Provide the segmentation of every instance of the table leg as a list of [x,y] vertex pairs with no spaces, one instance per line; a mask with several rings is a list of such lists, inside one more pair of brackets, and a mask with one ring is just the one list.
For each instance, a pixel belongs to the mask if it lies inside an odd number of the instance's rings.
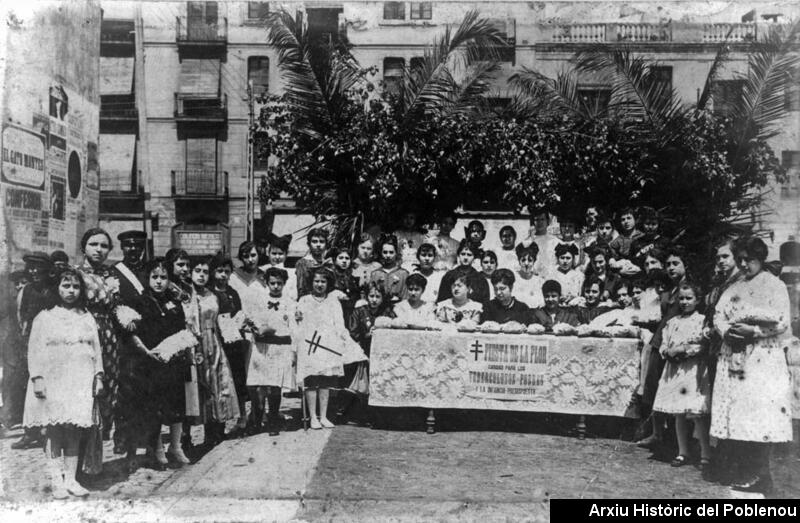
[[426,420],[427,429],[427,433],[430,434],[434,434],[435,432],[435,418],[434,411],[433,409],[429,409],[428,416]]
[[309,428],[309,422],[310,420],[308,412],[308,407],[304,388],[301,387],[300,391],[301,395],[302,422],[304,431],[307,431]]
[[585,415],[580,415],[578,421],[577,426],[578,436],[581,440],[585,439],[586,432]]

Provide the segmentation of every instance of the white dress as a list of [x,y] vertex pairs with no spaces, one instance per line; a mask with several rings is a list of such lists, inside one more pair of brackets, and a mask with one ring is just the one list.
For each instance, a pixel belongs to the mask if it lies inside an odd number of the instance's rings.
[[663,339],[660,350],[662,357],[673,351],[685,353],[692,356],[678,361],[667,360],[662,373],[653,406],[653,410],[670,414],[685,414],[700,415],[707,414],[710,409],[710,383],[707,360],[700,350],[704,317],[697,311],[687,317],[679,316],[669,319],[663,330]]
[[[245,272],[240,269],[236,269],[231,275],[229,281],[230,287],[238,293],[242,307],[242,311],[247,318],[252,319],[256,317],[260,314],[269,295],[269,292],[262,277],[263,273],[258,273],[254,275]],[[245,335],[247,345],[245,358],[247,362],[247,367],[249,370],[250,365],[249,361],[252,353],[256,350],[254,335],[248,331]],[[294,291],[296,294],[296,287]]]
[[562,272],[556,268],[546,275],[546,279],[551,279],[557,281],[561,286],[562,296],[566,298],[568,297],[573,298],[581,296],[581,289],[584,279],[584,274],[575,269],[570,270],[566,273]]
[[434,303],[424,301],[418,308],[412,308],[407,300],[404,300],[394,305],[393,310],[397,319],[405,323],[423,324],[434,319],[435,319],[435,308]]
[[440,270],[433,270],[430,275],[423,274],[415,269],[413,273],[421,275],[426,278],[427,282],[425,289],[422,294],[421,299],[426,302],[433,303],[437,302],[439,288],[441,284],[442,279],[446,273],[446,271]]
[[291,334],[295,327],[295,312],[297,303],[291,298],[285,295],[279,298],[268,297],[264,302],[260,311],[254,318],[255,325],[262,331],[267,328],[276,330],[273,336],[265,338],[256,338],[249,360],[247,376],[247,386],[274,386],[289,390],[296,390],[296,384],[294,364],[295,356],[295,347],[291,340]]
[[303,315],[292,337],[297,353],[297,379],[299,383],[308,376],[344,376],[344,364],[366,361],[368,358],[361,348],[351,337],[344,323],[342,309],[339,300],[333,293],[329,293],[325,298],[320,300],[312,295],[302,296],[297,304],[297,310]]
[[513,288],[513,295],[517,300],[526,304],[531,308],[540,308],[544,306],[544,301],[542,293],[542,287],[544,280],[540,277],[534,274],[530,279],[524,279],[518,271],[515,275],[515,280]]
[[93,427],[93,389],[95,374],[103,372],[102,351],[99,340],[97,324],[90,313],[58,306],[40,313],[33,320],[28,349],[29,371],[31,377],[42,376],[46,398],[36,398],[32,384],[27,387],[23,424],[26,428],[60,424],[70,424],[83,428]]
[[743,279],[733,284],[722,294],[715,310],[714,325],[723,339],[733,323],[740,321],[756,309],[769,313],[777,321],[757,326],[754,341],[744,346],[743,373],[730,373],[733,354],[731,346],[724,340],[718,360],[712,402],[710,434],[716,438],[767,443],[792,441],[791,401],[792,397],[791,379],[784,350],[789,342],[782,335],[787,329],[790,316],[790,305],[787,289],[784,283],[765,270],[749,280]]

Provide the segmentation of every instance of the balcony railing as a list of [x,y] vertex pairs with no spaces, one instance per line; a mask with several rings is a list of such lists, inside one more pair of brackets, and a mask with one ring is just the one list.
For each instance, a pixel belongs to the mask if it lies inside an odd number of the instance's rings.
[[663,42],[672,40],[671,28],[669,24],[613,24],[595,23],[593,24],[564,24],[556,26],[552,33],[552,40],[556,42],[572,43],[634,42]]
[[184,93],[175,93],[175,118],[180,121],[193,121],[224,122],[227,118],[227,94],[220,95],[216,94]]
[[227,171],[219,171],[215,169],[187,169],[183,170],[171,171],[171,187],[173,196],[178,196],[198,198],[226,198],[228,195],[228,175]]
[[565,24],[557,26],[552,36],[552,40],[556,42],[573,43],[581,43],[606,42],[606,36],[607,24]]
[[106,99],[106,97],[101,97],[100,116],[101,120],[134,120],[138,119],[138,111],[134,100],[130,96],[123,99]]
[[702,37],[704,42],[715,43],[725,41],[726,36],[729,42],[742,42],[755,41],[757,37],[757,25],[751,21],[747,23],[726,23],[704,24],[703,33]]
[[215,46],[227,44],[228,25],[227,18],[218,19],[216,23],[208,23],[205,19],[184,17],[177,17],[176,24],[176,39],[178,44],[187,45]]
[[714,44],[727,40],[732,43],[745,43],[757,41],[759,25],[766,26],[767,24],[751,22],[735,23],[688,23],[672,21],[664,24],[632,23],[627,24],[616,23],[539,24],[535,41],[543,43],[588,44],[602,43],[659,44],[663,43]]
[[616,35],[617,41],[624,42],[667,42],[672,41],[672,34],[670,24],[647,24],[642,23],[638,24],[616,24]]

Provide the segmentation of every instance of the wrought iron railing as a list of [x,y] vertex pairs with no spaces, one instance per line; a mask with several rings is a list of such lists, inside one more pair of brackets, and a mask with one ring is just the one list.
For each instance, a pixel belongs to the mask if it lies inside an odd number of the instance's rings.
[[178,93],[174,93],[175,107],[174,116],[179,119],[198,120],[211,120],[209,121],[224,120],[227,118],[227,94]]
[[227,171],[220,171],[216,169],[186,169],[182,170],[171,171],[172,196],[226,197],[228,194],[228,175]]
[[214,22],[208,23],[205,18],[201,18],[187,17],[183,16],[176,19],[176,38],[177,42],[187,44],[191,43],[202,44],[219,44],[227,42],[228,28],[227,18],[221,18]]

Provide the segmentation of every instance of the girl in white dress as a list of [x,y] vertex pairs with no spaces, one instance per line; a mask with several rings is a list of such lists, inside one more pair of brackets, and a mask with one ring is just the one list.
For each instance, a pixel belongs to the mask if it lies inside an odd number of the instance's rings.
[[99,423],[94,414],[94,398],[103,393],[103,364],[97,324],[86,308],[86,287],[80,272],[67,268],[57,279],[57,305],[38,314],[33,321],[28,348],[29,368],[32,386],[27,389],[23,425],[27,428],[45,428],[47,437],[45,452],[49,455],[49,468],[53,498],[64,499],[70,494],[81,497],[89,494],[76,480],[79,444],[83,433]]
[[[330,389],[338,386],[340,377],[344,375],[344,364],[368,360],[361,348],[351,337],[344,323],[341,303],[336,295],[330,292],[333,288],[334,276],[332,272],[324,267],[316,267],[311,272],[311,293],[300,298],[298,302],[295,317],[299,325],[293,338],[297,353],[297,379],[304,383],[306,400],[312,429],[331,428],[335,425],[327,419],[327,413]],[[319,410],[317,414],[317,400],[319,400]]]
[[690,450],[690,429],[686,418],[693,418],[700,444],[701,454],[701,468],[708,469],[710,461],[709,426],[710,396],[710,385],[707,361],[702,348],[704,316],[695,310],[700,300],[696,286],[684,283],[678,290],[678,303],[681,314],[667,321],[662,334],[663,339],[659,352],[667,361],[659,381],[658,387],[653,407],[654,411],[674,415],[676,433],[679,451],[678,456],[672,460],[672,467],[679,467],[687,464]]

